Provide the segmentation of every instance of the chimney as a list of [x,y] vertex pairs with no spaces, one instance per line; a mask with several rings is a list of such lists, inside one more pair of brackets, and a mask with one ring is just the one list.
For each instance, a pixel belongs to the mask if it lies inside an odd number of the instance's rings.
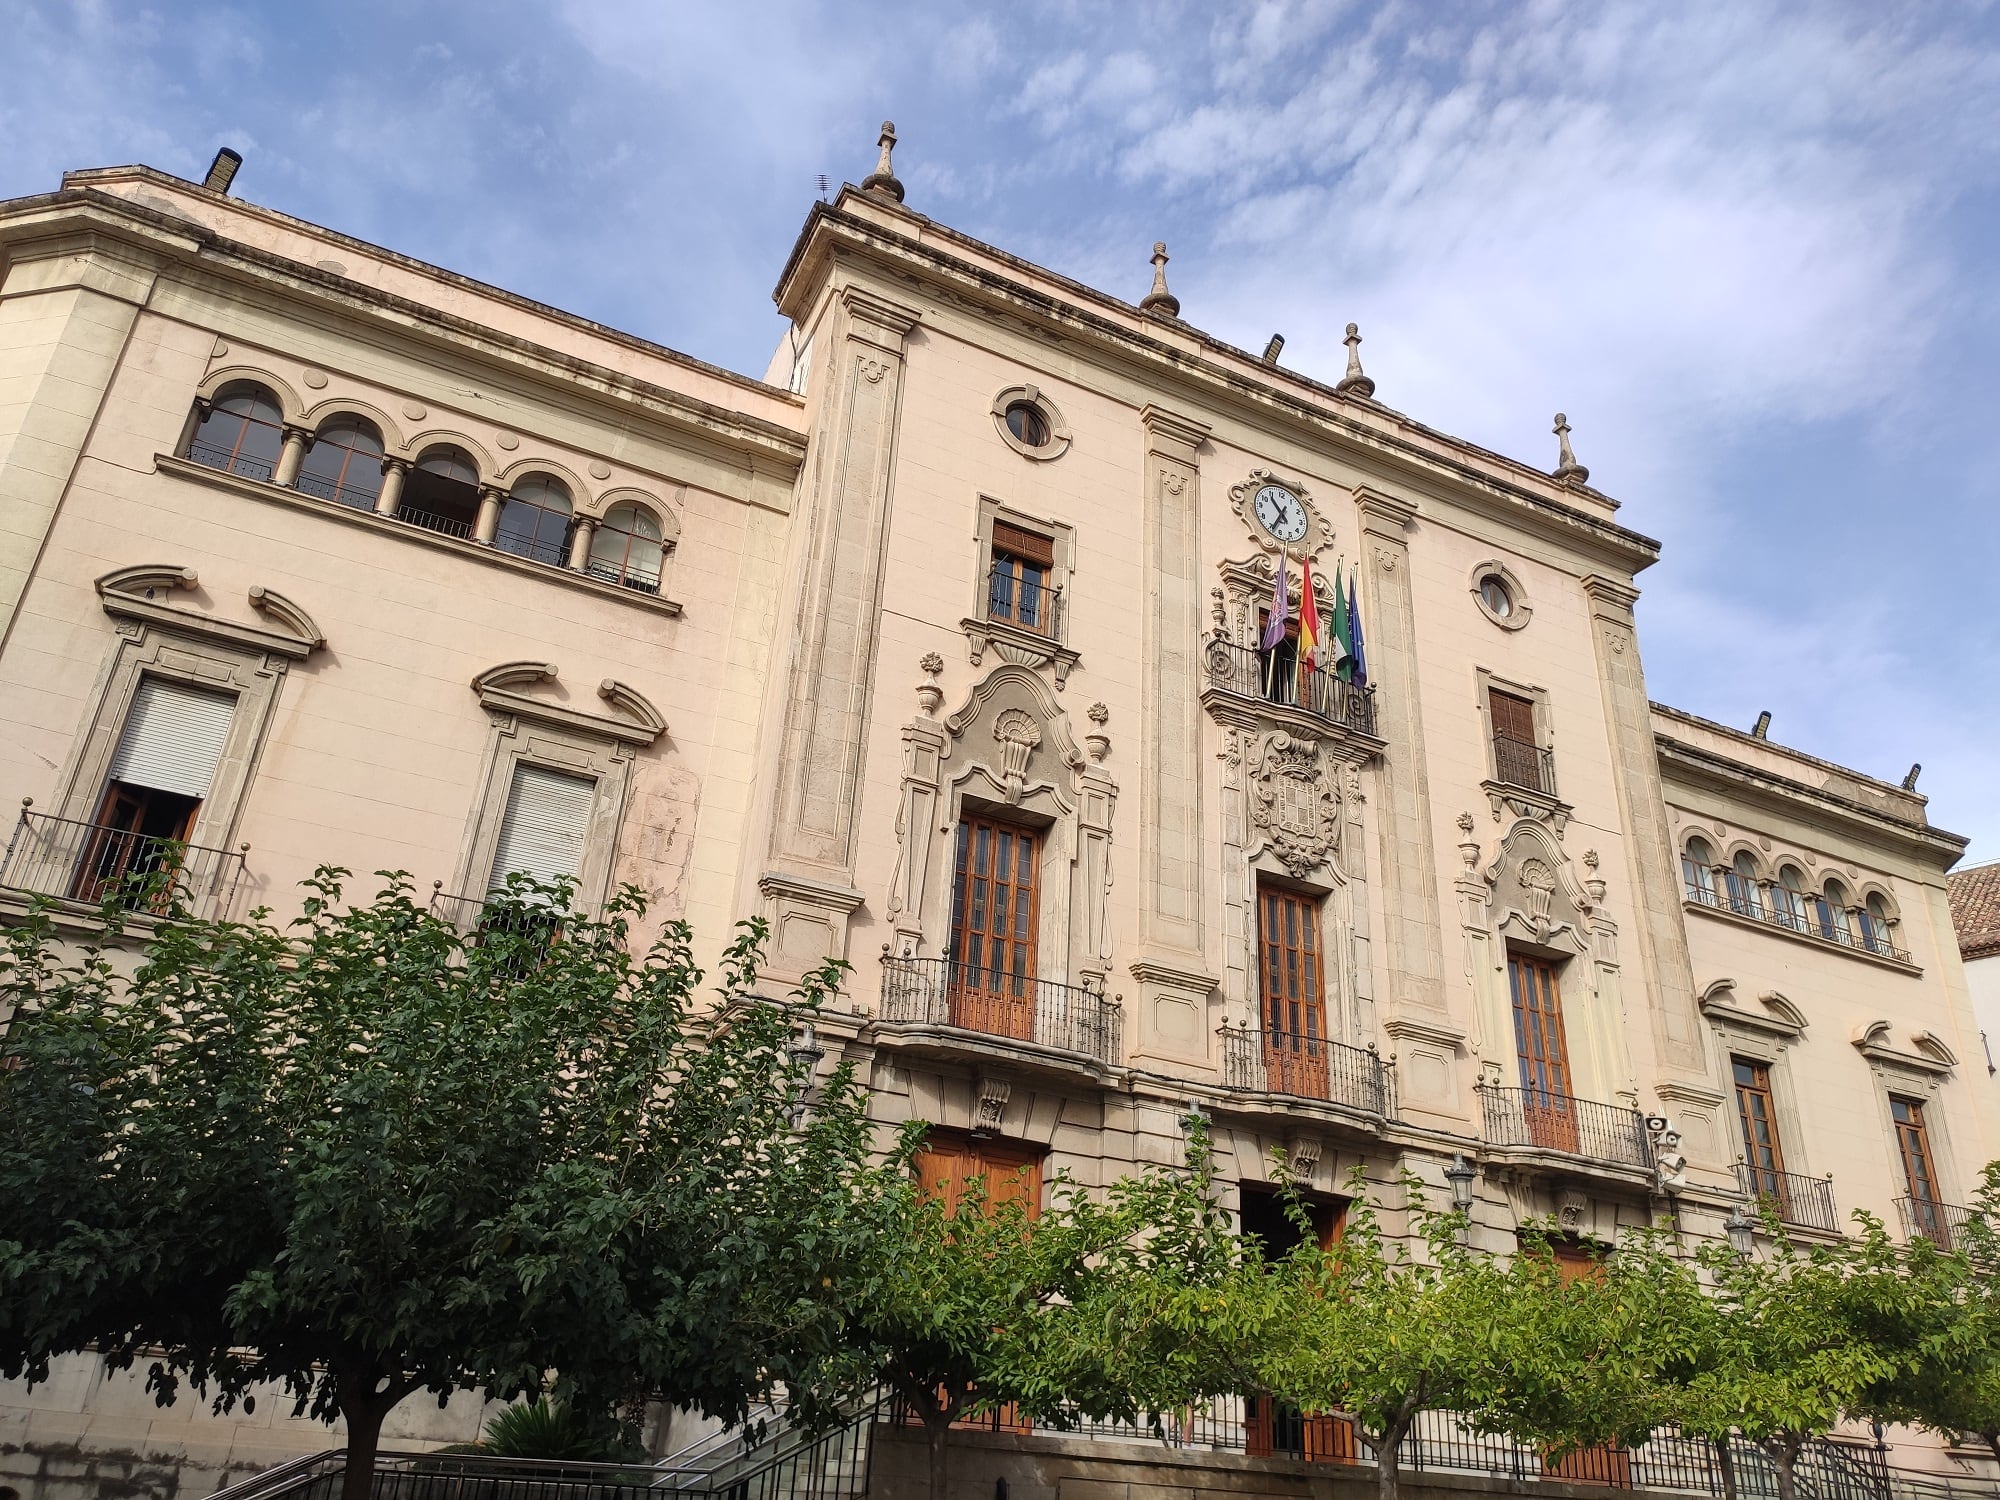
[[234,178],[243,161],[241,154],[230,148],[224,147],[219,149],[202,183],[203,187],[224,194],[228,193]]

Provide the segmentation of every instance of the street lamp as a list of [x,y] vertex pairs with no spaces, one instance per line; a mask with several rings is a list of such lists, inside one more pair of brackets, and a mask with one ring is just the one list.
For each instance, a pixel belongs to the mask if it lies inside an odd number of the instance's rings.
[[1462,1153],[1455,1153],[1450,1165],[1446,1168],[1444,1174],[1449,1184],[1454,1209],[1461,1213],[1469,1212],[1474,1202],[1474,1185],[1477,1175],[1476,1170]]
[[800,1030],[786,1050],[800,1074],[790,1115],[790,1122],[795,1129],[801,1128],[807,1116],[817,1064],[824,1055],[824,1050],[818,1043],[816,1029],[809,1021]]
[[1754,1250],[1755,1236],[1755,1222],[1746,1215],[1741,1204],[1734,1205],[1724,1221],[1724,1228],[1732,1250],[1740,1258],[1748,1258]]

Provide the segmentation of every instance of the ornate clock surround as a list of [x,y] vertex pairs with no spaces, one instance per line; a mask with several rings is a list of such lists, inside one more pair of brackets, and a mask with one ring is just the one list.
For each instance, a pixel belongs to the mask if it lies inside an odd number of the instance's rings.
[[1277,553],[1282,545],[1255,518],[1254,499],[1259,490],[1270,484],[1282,487],[1297,499],[1307,518],[1306,532],[1299,541],[1285,545],[1291,555],[1316,557],[1332,540],[1332,528],[1303,483],[1297,477],[1253,467],[1245,479],[1228,490],[1232,507],[1255,542],[1268,552]]

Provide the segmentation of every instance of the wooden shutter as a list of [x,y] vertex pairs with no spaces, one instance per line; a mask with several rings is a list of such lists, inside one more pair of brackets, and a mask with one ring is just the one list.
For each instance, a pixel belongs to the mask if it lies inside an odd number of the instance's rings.
[[1921,1103],[1916,1100],[1892,1096],[1891,1105],[1898,1145],[1910,1197],[1920,1203],[1936,1203],[1939,1198]]
[[235,695],[190,687],[148,676],[140,679],[111,763],[109,778],[115,782],[201,799],[208,795],[232,722],[236,702]]
[[1490,709],[1495,737],[1529,745],[1535,745],[1534,704],[1529,700],[1494,688],[1489,690]]
[[1751,1190],[1759,1195],[1781,1198],[1783,1165],[1768,1068],[1763,1064],[1732,1057],[1732,1068],[1746,1160],[1751,1176]]
[[992,550],[997,554],[1004,553],[1021,561],[1038,565],[1045,569],[1053,567],[1053,542],[1051,538],[995,519],[992,534]]
[[585,833],[595,792],[595,781],[522,763],[516,766],[493,862],[491,886],[498,888],[509,874],[522,873],[544,882],[579,874]]
[[995,1035],[1032,1039],[1035,1033],[1040,839],[1038,832],[998,820],[968,815],[960,823],[955,863],[951,987],[952,1024]]
[[1330,1092],[1323,982],[1318,944],[1319,902],[1314,898],[1271,887],[1259,887],[1259,936],[1265,1063],[1269,1090],[1298,1097],[1327,1098]]
[[1003,1203],[1020,1201],[1029,1220],[1039,1217],[1042,1194],[1041,1154],[1028,1146],[995,1140],[976,1141],[955,1132],[933,1131],[914,1162],[920,1188],[926,1195],[941,1199],[948,1215],[955,1215],[968,1184],[977,1180],[984,1189],[989,1209]]
[[1571,1093],[1559,991],[1553,966],[1546,961],[1510,952],[1509,973],[1522,1086],[1535,1090],[1565,1096]]

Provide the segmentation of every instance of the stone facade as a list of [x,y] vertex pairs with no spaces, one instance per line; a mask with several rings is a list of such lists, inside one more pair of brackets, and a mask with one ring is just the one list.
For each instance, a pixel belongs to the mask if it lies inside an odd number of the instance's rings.
[[[885,1127],[911,1117],[1032,1147],[1088,1185],[1179,1154],[1188,1109],[1211,1116],[1232,1197],[1284,1155],[1319,1194],[1415,1172],[1442,1200],[1454,1156],[1474,1164],[1477,1242],[1503,1252],[1530,1215],[1600,1241],[1669,1215],[1703,1238],[1759,1188],[1820,1234],[1864,1208],[1911,1229],[1908,1106],[1918,1105],[1932,1200],[1962,1203],[2000,1132],[1944,889],[1964,842],[1929,825],[1923,797],[1648,701],[1633,615],[1637,577],[1659,554],[1571,458],[1552,474],[1425,429],[1381,402],[1357,364],[1336,389],[1224,345],[1183,319],[1163,280],[1141,307],[1077,284],[931,222],[880,185],[813,206],[775,292],[794,329],[758,381],[157,172],[74,172],[57,193],[0,204],[0,796],[24,800],[0,905],[64,879],[22,855],[60,819],[96,823],[143,683],[228,695],[235,706],[186,836],[232,873],[227,902],[284,906],[315,863],[400,869],[477,909],[525,767],[585,788],[575,872],[590,900],[627,880],[694,925],[706,960],[745,915],[771,923],[774,985],[831,955],[855,965],[846,1007],[822,1033],[864,1066]],[[1369,691],[1275,667],[1255,650],[1279,569],[1298,600],[1302,562],[1359,593]],[[960,865],[971,825],[1016,831],[1032,865],[1002,984],[975,970]],[[1273,1021],[1275,911],[1305,923],[1309,1021]],[[1560,1070],[1529,1076],[1520,996],[1532,971],[1560,1013]],[[270,458],[243,461],[204,439],[249,392],[268,405]],[[343,418],[374,434],[357,490],[320,482]],[[1739,1064],[1751,1069],[1783,1157],[1747,1163]],[[33,1443],[52,1421],[44,1399],[11,1394],[0,1443]],[[520,532],[528,496],[560,492],[553,532]],[[1267,488],[1297,507],[1295,535],[1260,517]],[[159,1453],[194,1452],[204,1437],[146,1435]]]

